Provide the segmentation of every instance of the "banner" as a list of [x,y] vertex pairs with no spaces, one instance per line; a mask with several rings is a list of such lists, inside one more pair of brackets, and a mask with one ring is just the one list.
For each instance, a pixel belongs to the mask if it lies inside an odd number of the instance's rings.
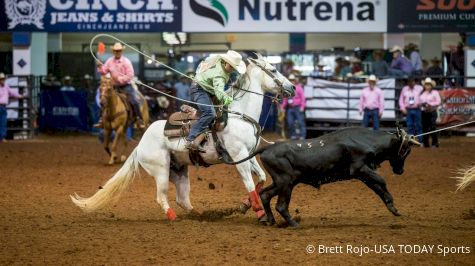
[[86,131],[88,130],[87,121],[88,110],[87,103],[87,93],[82,91],[69,91],[65,92],[61,91],[42,91],[40,94],[40,107],[39,126],[40,130],[79,130]]
[[185,0],[183,4],[183,31],[188,32],[299,32],[307,33],[312,32],[387,32],[387,0],[372,1],[358,0],[349,1],[329,0],[314,1],[302,0],[234,0],[230,1],[222,0]]
[[[362,83],[350,84],[346,82],[336,82],[319,79],[308,78],[307,83],[304,88],[307,101],[306,119],[329,119],[346,120],[347,118],[351,120],[362,120],[363,116],[359,114],[358,107],[362,89],[367,86],[367,83]],[[395,119],[395,108],[396,104],[395,95],[395,79],[386,79],[378,81],[376,86],[382,89],[385,99],[385,110],[381,119]],[[348,104],[348,97],[350,98]]]
[[[439,108],[439,114],[437,124],[441,126],[447,126],[451,125],[470,121],[475,120],[475,89],[454,89],[450,90],[439,91],[442,99],[442,104]],[[475,127],[472,123],[471,127],[475,130]]]
[[390,0],[388,8],[388,32],[471,32],[475,31],[475,0]]
[[0,31],[25,31],[32,32],[36,31],[53,32],[159,32],[168,31],[177,32],[182,30],[181,20],[181,0],[100,0],[91,1],[87,0],[5,0],[0,5]]

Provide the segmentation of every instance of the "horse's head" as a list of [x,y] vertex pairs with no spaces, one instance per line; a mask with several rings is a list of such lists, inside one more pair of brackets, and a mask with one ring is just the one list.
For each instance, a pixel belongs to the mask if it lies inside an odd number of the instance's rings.
[[112,80],[108,75],[102,75],[100,81],[100,88],[99,86],[100,94],[100,103],[102,107],[106,106],[106,105],[108,101],[111,96],[113,87]]
[[290,97],[294,96],[295,92],[295,86],[283,75],[272,65],[266,61],[266,59],[259,54],[257,54],[257,59],[251,58],[248,59],[250,63],[247,68],[247,74],[250,78],[254,78],[260,80],[261,86],[264,92],[272,93],[282,97]]
[[393,151],[389,160],[391,166],[394,173],[399,175],[403,174],[404,170],[404,166],[405,160],[410,153],[412,145],[421,145],[412,135],[408,135],[405,131],[397,126],[397,131],[393,139],[392,144],[392,151]]

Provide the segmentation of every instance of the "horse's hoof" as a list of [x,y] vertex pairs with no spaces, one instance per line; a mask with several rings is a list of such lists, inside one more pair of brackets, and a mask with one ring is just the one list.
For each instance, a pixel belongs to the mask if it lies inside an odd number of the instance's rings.
[[239,212],[242,214],[244,214],[251,208],[251,204],[248,198],[247,198],[240,204],[239,208]]
[[166,214],[169,221],[171,221],[171,222],[176,220],[177,219],[177,215],[176,214],[173,210],[173,209],[170,208],[168,209]]

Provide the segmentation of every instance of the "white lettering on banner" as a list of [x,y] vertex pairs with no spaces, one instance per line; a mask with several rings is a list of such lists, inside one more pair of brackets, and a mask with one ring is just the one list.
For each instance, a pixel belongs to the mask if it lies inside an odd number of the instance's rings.
[[93,0],[91,5],[89,0],[49,0],[51,7],[57,10],[68,10],[74,8],[76,10],[112,10],[110,11],[118,10],[119,7],[132,11],[142,9],[145,5],[145,10],[151,11],[164,10],[174,10],[175,8],[172,0],[147,0],[149,1],[141,0]]
[[79,114],[79,108],[77,107],[60,107],[57,106],[53,107],[53,116],[78,116]]
[[202,32],[204,28],[209,32],[363,32],[386,32],[387,18],[387,0],[355,0],[351,1],[339,0],[321,0],[317,1],[303,0],[236,0],[232,1],[218,0],[211,1],[205,0],[189,0],[183,2],[183,27],[183,31],[192,32]]

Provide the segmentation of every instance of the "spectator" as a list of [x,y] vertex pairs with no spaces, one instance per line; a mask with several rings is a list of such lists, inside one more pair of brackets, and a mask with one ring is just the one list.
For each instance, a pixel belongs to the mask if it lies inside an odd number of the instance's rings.
[[413,69],[413,70],[412,74],[417,77],[417,76],[421,76],[423,73],[422,59],[419,53],[418,47],[417,45],[413,43],[409,43],[407,47],[408,52],[409,56]]
[[[177,83],[175,85],[176,92],[177,98],[189,101],[191,100],[190,90],[191,86],[191,80],[187,77],[193,78],[193,73],[188,72],[186,75],[188,76],[181,76]],[[188,103],[178,100],[176,102],[176,110],[180,110],[180,106],[183,104],[187,104]]]
[[[282,111],[285,111],[287,108],[286,114],[287,126],[290,131],[290,135],[292,140],[294,140],[298,138],[302,140],[306,138],[306,127],[305,122],[304,113],[306,102],[304,91],[302,85],[298,81],[295,75],[291,74],[287,78],[295,85],[295,96],[291,99],[285,98],[281,106]],[[298,126],[299,131],[297,135],[296,121],[299,127]],[[296,136],[299,135],[299,137]]]
[[2,142],[6,142],[5,137],[6,139],[7,131],[7,109],[6,107],[9,103],[9,99],[12,98],[22,99],[25,97],[22,95],[17,93],[10,88],[5,82],[6,77],[4,73],[0,73],[0,143]]
[[375,75],[370,75],[368,81],[368,87],[364,88],[361,93],[359,105],[359,113],[364,115],[363,118],[363,127],[369,127],[369,121],[372,120],[374,130],[379,130],[379,121],[384,111],[384,95],[381,89],[376,86],[377,79]]
[[[438,91],[434,89],[436,83],[432,79],[428,77],[423,81],[424,91],[420,96],[421,107],[422,111],[422,129],[423,133],[425,133],[436,130],[437,111],[437,107],[441,104],[441,99]],[[429,141],[429,137],[433,138],[432,139],[432,147],[439,147],[438,138],[438,133],[431,133],[433,134],[423,136],[423,143],[424,147],[430,147]]]
[[429,67],[429,63],[426,59],[422,59],[422,69],[423,75],[427,75],[427,71]]
[[364,73],[361,64],[361,60],[358,58],[353,56],[353,57],[350,58],[351,67],[351,71],[352,75],[363,75]]
[[463,86],[464,85],[464,81],[463,77],[465,73],[464,70],[464,66],[465,62],[463,44],[461,41],[457,46],[455,50],[451,51],[449,63],[449,67],[450,73],[451,75],[455,76],[456,82],[459,83],[455,85],[459,86]]
[[62,91],[75,91],[75,88],[70,84],[72,84],[71,77],[69,76],[65,76],[63,79],[63,86],[59,89]]
[[317,66],[317,68],[310,73],[311,78],[312,77],[319,78],[327,78],[331,76],[332,75],[330,71],[329,70],[325,70],[325,65],[321,63],[318,63]]
[[390,50],[393,54],[393,59],[390,66],[389,70],[389,74],[398,77],[409,76],[413,73],[413,68],[410,60],[405,57],[404,57],[402,48],[398,46],[395,46]]
[[372,74],[373,74],[377,77],[384,77],[388,75],[389,67],[387,63],[383,58],[384,58],[384,51],[380,50],[377,50],[373,52],[374,61],[372,63]]
[[352,66],[350,65],[350,61],[343,59],[341,63],[342,64],[342,68],[340,74],[340,78],[341,76],[344,80],[347,76],[350,76],[347,74],[352,74]]
[[50,73],[42,80],[41,85],[41,90],[52,89],[59,89],[61,86],[61,84],[57,79],[52,73]]
[[[423,89],[422,86],[415,84],[415,80],[413,78],[409,78],[406,86],[402,89],[399,100],[399,106],[401,111],[406,117],[406,121],[409,134],[418,135],[422,133],[421,115],[420,102],[420,95]],[[423,141],[421,137],[418,137],[419,141]]]
[[440,66],[440,62],[441,62],[437,57],[433,57],[435,58],[431,59],[431,66],[427,69],[426,74],[426,75],[435,79],[433,80],[437,82],[435,83],[441,84],[442,76],[444,75],[443,70]]

